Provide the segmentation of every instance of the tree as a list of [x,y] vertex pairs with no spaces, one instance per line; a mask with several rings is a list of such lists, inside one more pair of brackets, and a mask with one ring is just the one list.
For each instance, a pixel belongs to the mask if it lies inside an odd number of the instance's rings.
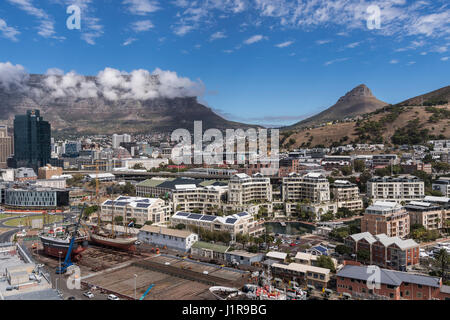
[[333,220],[334,216],[335,215],[331,212],[327,212],[326,214],[321,215],[320,220],[323,221],[328,221]]
[[146,169],[142,163],[137,163],[133,165],[132,169],[138,170],[141,169],[141,170],[144,169],[144,170]]
[[434,263],[440,270],[440,276],[441,276],[444,283],[446,283],[447,279],[447,269],[449,268],[450,256],[444,248],[443,248],[439,250],[434,259]]
[[343,166],[342,168],[341,166],[341,171],[344,176],[348,176],[352,174],[353,172],[353,168],[350,166]]
[[135,196],[136,194],[136,187],[129,182],[127,182],[122,188],[122,193],[131,196]]
[[123,221],[123,217],[121,216],[118,216],[114,217],[114,222],[117,224],[122,224]]
[[357,253],[357,257],[359,261],[363,261],[365,262],[370,260],[370,253],[369,251],[364,249],[359,249]]
[[153,223],[154,222],[149,220],[145,222],[144,225],[152,225]]
[[354,170],[357,172],[362,172],[366,169],[365,162],[364,160],[354,160],[353,166],[354,164]]
[[344,245],[340,245],[342,244],[338,245],[337,245],[335,249],[336,252],[343,255],[345,254],[349,254],[351,253],[351,249],[348,247]]
[[180,223],[181,224],[177,224],[175,227],[176,229],[181,230],[185,229],[186,226],[185,225]]
[[317,262],[317,266],[323,268],[329,269],[331,272],[335,272],[336,271],[335,266],[333,261],[330,257],[325,255],[322,255],[318,257]]

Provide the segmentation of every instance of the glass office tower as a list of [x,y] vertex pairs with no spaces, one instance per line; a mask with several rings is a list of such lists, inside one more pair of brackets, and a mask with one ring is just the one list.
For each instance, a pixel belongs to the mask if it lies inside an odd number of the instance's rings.
[[14,164],[16,168],[21,167],[31,167],[37,171],[37,168],[44,166],[49,162],[51,155],[51,125],[41,117],[39,110],[28,110],[26,115],[16,115],[14,121]]

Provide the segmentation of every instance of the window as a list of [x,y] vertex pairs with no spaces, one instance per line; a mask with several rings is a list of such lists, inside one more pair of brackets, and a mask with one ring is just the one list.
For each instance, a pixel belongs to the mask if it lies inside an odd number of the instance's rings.
[[416,296],[418,297],[416,298],[422,298],[422,293],[421,292],[417,292]]

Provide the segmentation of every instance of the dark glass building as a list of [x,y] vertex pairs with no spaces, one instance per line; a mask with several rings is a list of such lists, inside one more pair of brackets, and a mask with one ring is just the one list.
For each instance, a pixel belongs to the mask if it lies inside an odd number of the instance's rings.
[[51,153],[51,125],[41,117],[39,110],[28,110],[26,115],[16,115],[14,121],[14,157],[12,163],[14,168],[23,167],[31,167],[37,172],[38,168],[46,165],[50,161]]

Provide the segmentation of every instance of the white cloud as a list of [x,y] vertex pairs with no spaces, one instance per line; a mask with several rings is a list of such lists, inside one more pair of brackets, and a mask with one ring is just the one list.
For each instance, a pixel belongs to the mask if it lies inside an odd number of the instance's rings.
[[142,32],[147,31],[153,28],[154,27],[153,23],[149,20],[141,20],[143,21],[138,21],[131,24],[131,28],[136,32]]
[[391,64],[395,64],[399,63],[399,60],[393,59],[392,60],[391,59],[389,63]]
[[339,58],[337,59],[331,60],[324,63],[324,66],[328,66],[335,63],[343,62],[349,60],[349,58]]
[[22,88],[27,78],[28,80],[28,74],[25,70],[23,66],[19,65],[14,65],[9,62],[4,63],[0,62],[0,87],[7,89],[14,87]]
[[124,0],[123,3],[124,4],[128,6],[128,10],[132,13],[138,15],[146,15],[153,12],[157,11],[160,9],[158,1],[148,0]]
[[287,42],[280,43],[276,45],[275,46],[279,48],[284,48],[289,46],[293,44],[295,42],[293,41],[285,41]]
[[18,35],[21,33],[16,29],[7,25],[6,21],[0,18],[0,31],[3,36],[4,37],[13,41],[16,42],[18,41],[17,35]]
[[136,41],[138,40],[135,38],[128,38],[128,40],[127,38],[123,44],[121,45],[126,46],[127,46],[131,44]]
[[243,42],[244,44],[249,45],[260,41],[264,39],[264,36],[262,35],[255,35],[247,39]]
[[328,43],[332,42],[332,40],[326,39],[322,40],[316,40],[315,43],[319,45],[327,44]]
[[211,35],[210,40],[211,41],[213,41],[219,39],[225,38],[227,37],[225,33],[222,31],[218,31],[220,32],[215,32],[215,33]]
[[450,58],[450,57],[446,56],[447,57],[443,57],[439,60],[444,61],[448,61]]
[[354,42],[352,43],[351,43],[347,45],[346,44],[346,48],[354,48],[360,45],[362,43],[360,42]]
[[14,5],[15,5],[28,14],[34,17],[39,21],[40,25],[38,28],[38,34],[43,37],[47,38],[54,37],[55,33],[53,19],[42,9],[38,8],[34,6],[32,0],[6,0],[9,2]]
[[181,25],[183,26],[179,26],[175,27],[174,33],[179,36],[183,36],[185,35],[194,29],[194,27],[193,26],[185,25]]

